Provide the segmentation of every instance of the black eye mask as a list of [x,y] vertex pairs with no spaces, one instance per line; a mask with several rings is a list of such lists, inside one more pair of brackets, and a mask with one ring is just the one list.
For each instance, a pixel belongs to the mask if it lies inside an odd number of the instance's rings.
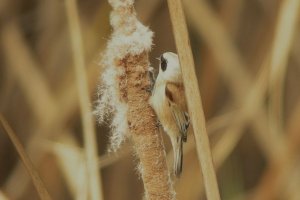
[[161,63],[161,67],[162,71],[165,71],[167,68],[167,61],[163,56],[163,54],[160,58]]

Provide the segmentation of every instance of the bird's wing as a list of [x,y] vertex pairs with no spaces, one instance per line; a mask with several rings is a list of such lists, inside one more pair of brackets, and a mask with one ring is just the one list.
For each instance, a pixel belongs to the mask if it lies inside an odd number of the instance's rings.
[[183,86],[174,84],[172,83],[168,83],[165,89],[165,93],[169,103],[170,109],[172,113],[174,119],[180,131],[183,136],[183,141],[186,141],[187,137],[187,130],[189,126],[190,120],[187,112],[185,100],[184,91]]

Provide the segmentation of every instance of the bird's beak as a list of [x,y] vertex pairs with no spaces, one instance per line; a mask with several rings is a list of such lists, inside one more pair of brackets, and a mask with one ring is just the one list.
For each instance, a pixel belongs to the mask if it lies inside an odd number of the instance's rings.
[[160,61],[160,57],[155,58]]

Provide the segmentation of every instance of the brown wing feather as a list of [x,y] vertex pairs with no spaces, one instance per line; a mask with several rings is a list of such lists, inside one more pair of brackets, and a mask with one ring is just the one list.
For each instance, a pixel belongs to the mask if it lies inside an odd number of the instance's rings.
[[171,101],[177,104],[182,111],[187,112],[187,107],[185,101],[185,99],[184,88],[182,84],[167,83],[166,86],[166,95],[169,99]]
[[189,117],[187,113],[187,109],[185,101],[184,90],[182,85],[178,85],[170,83],[168,83],[165,89],[165,93],[168,99],[170,108],[174,119],[180,132],[181,132],[183,141],[187,141],[187,131],[189,124]]

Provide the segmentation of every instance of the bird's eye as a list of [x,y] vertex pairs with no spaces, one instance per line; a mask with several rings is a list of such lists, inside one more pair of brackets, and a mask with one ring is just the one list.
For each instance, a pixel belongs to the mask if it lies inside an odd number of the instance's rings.
[[162,71],[165,71],[167,67],[167,61],[162,55],[161,58],[161,67]]

